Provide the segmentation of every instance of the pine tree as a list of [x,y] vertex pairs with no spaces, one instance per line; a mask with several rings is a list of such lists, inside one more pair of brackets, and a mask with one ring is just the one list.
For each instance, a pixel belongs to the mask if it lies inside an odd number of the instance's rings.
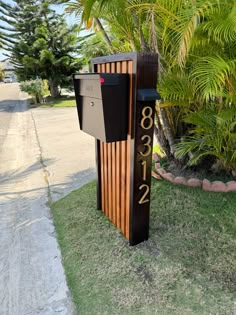
[[49,3],[43,0],[38,1],[36,0],[16,0],[14,6],[6,6],[9,18],[5,21],[14,30],[13,39],[8,42],[8,47],[12,61],[16,66],[16,73],[20,81],[28,80],[37,78],[48,79],[51,95],[55,97],[59,96],[59,86],[65,86],[71,79],[71,74],[78,70],[80,66],[78,59],[74,56],[77,51],[77,39],[76,26],[68,27],[62,15],[57,14],[54,10],[51,9]]

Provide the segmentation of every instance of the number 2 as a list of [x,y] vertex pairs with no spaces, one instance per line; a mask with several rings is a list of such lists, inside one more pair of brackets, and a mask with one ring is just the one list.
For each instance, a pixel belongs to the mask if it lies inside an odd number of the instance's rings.
[[138,203],[141,204],[143,204],[149,202],[149,199],[145,199],[148,194],[150,190],[150,187],[146,184],[142,184],[139,188],[139,190],[143,190],[141,189],[145,188],[145,191],[143,195],[140,199]]

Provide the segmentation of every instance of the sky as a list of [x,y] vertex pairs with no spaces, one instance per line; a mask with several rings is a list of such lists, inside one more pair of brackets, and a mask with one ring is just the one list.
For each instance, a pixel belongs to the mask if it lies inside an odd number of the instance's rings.
[[[74,15],[69,15],[67,14],[65,15],[67,23],[69,24],[76,23],[76,19]],[[64,11],[64,5],[53,5],[52,8],[56,10],[57,13],[62,14]],[[6,58],[3,54],[3,51],[0,51],[0,60],[2,60]],[[4,0],[5,3],[10,4],[14,4],[14,2],[10,0]],[[0,22],[0,27],[2,23],[3,24],[5,23],[1,22]]]

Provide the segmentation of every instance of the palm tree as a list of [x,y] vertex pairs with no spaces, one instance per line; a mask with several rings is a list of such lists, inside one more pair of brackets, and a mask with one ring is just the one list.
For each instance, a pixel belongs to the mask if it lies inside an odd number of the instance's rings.
[[167,154],[169,149],[169,153],[173,154],[175,150],[175,142],[186,133],[188,127],[182,119],[193,111],[196,111],[208,106],[209,102],[215,102],[219,108],[223,106],[227,106],[235,104],[236,75],[235,66],[236,11],[233,2],[226,0],[221,1],[213,0],[209,1],[203,0],[196,1],[168,0],[158,0],[151,3],[139,4],[134,1],[133,7],[146,12],[154,12],[155,17],[159,51],[162,64],[159,89],[163,98],[163,102],[158,107],[158,133],[162,130],[166,139]]
[[[74,13],[81,18],[80,22],[84,24],[86,28],[96,27],[101,32],[111,52],[117,52],[117,47],[119,47],[118,51],[122,50],[122,46],[126,47],[125,50],[136,50],[148,50],[147,34],[144,34],[143,25],[145,21],[143,14],[137,14],[136,10],[130,8],[131,1],[122,0],[104,1],[95,1],[78,0],[74,1],[68,1],[66,11],[72,13]],[[120,42],[120,45],[116,45],[117,38]]]
[[163,99],[157,106],[157,136],[168,157],[174,157],[176,143],[187,134],[190,127],[185,118],[193,112],[207,109],[211,103],[215,104],[219,111],[236,105],[236,51],[235,47],[236,39],[236,11],[234,2],[227,0],[200,0],[196,1],[190,0],[148,0],[144,2],[140,0],[111,0],[91,0],[89,1],[81,1],[80,11],[83,21],[88,21],[90,17],[95,16],[108,26],[107,31],[114,47],[114,41],[111,35],[112,31],[120,43],[128,43],[128,47],[134,50],[156,51],[159,55],[160,63],[159,75],[160,81],[158,87]]

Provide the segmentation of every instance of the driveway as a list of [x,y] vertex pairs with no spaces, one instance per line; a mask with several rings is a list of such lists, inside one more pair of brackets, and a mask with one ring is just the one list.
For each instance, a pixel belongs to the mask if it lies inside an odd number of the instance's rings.
[[24,95],[20,92],[17,84],[0,84],[0,128],[1,132],[0,153],[0,258],[0,315],[52,315],[56,314],[71,315],[75,313],[67,285],[61,261],[61,255],[55,235],[55,231],[48,204],[49,199],[57,199],[95,177],[94,163],[94,140],[78,130],[76,109],[40,109],[28,110],[24,99]]

